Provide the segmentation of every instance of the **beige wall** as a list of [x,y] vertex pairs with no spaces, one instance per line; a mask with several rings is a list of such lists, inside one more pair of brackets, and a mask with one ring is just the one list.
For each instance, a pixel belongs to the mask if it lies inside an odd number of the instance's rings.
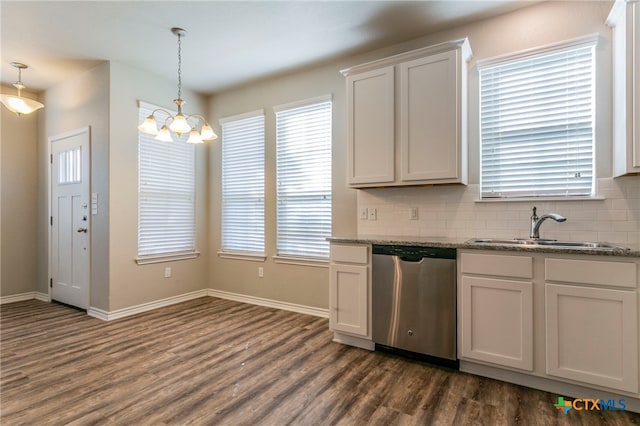
[[38,168],[42,174],[39,180],[38,207],[38,290],[47,293],[49,228],[48,219],[50,177],[48,160],[49,154],[49,138],[90,125],[91,139],[91,192],[99,194],[98,215],[91,215],[91,273],[90,306],[105,309],[108,305],[109,296],[108,253],[109,224],[108,183],[109,121],[109,63],[105,62],[88,71],[70,78],[64,82],[47,90],[44,97],[45,110],[43,132],[39,138]]
[[[171,297],[206,288],[207,282],[208,233],[207,214],[208,205],[207,186],[207,144],[196,146],[196,247],[203,254],[195,259],[145,265],[137,265],[134,260],[137,256],[137,228],[138,209],[137,189],[138,179],[137,151],[138,99],[168,108],[173,107],[172,99],[176,98],[177,86],[175,81],[167,80],[116,62],[110,62],[110,106],[109,185],[110,189],[109,240],[109,284],[110,298],[108,307],[110,311]],[[206,105],[202,98],[184,89],[182,97],[186,100],[185,113],[205,113]],[[164,278],[164,267],[172,267],[172,278]]]
[[[43,110],[19,117],[2,106],[0,118],[0,284],[0,296],[7,296],[36,291],[37,277],[36,269],[37,239],[36,225],[37,219],[38,170],[37,165],[37,124],[39,115],[43,114]],[[15,88],[2,86],[2,93],[15,93]],[[23,96],[38,99],[34,94],[23,92]]]
[[[305,266],[275,263],[272,257],[276,252],[275,231],[276,227],[275,148],[275,120],[273,106],[328,94],[333,95],[333,234],[355,233],[355,191],[345,188],[346,171],[345,116],[345,101],[344,81],[336,64],[326,66],[265,81],[222,93],[213,97],[210,103],[210,114],[212,125],[219,127],[220,118],[260,109],[265,109],[266,154],[265,189],[265,247],[268,258],[265,262],[260,262],[220,258],[217,254],[221,247],[221,150],[219,141],[212,142],[210,155],[211,233],[211,254],[209,258],[209,286],[214,289],[319,308],[328,308],[328,267]],[[264,267],[264,278],[258,278],[258,267]]]
[[[458,38],[469,37],[474,56],[469,65],[469,174],[472,185],[478,182],[478,79],[476,61],[598,32],[603,34],[602,44],[597,51],[599,87],[598,91],[597,164],[599,176],[611,176],[611,150],[610,49],[608,45],[609,30],[604,23],[610,7],[610,2],[554,2],[537,4],[513,13],[455,28],[281,77],[261,81],[214,95],[210,102],[211,118],[216,123],[222,117],[264,108],[266,112],[266,249],[268,256],[275,254],[274,125],[273,105],[330,93],[334,96],[333,132],[333,234],[343,236],[377,233],[391,235],[390,229],[414,235],[421,231],[395,225],[406,222],[397,200],[421,206],[439,203],[438,197],[447,197],[452,203],[464,188],[452,186],[435,189],[428,187],[360,191],[358,197],[380,209],[381,220],[364,224],[357,220],[357,202],[354,198],[357,192],[346,187],[346,135],[345,84],[340,69],[414,49]],[[211,288],[318,307],[328,307],[328,274],[326,269],[275,264],[270,256],[265,263],[223,259],[214,252],[220,249],[220,171],[221,161],[219,144],[214,144],[211,153],[211,249],[209,283]],[[265,278],[257,278],[258,266],[265,266]],[[433,219],[425,214],[425,221]],[[428,228],[428,224],[422,223],[423,228]],[[440,222],[446,227],[446,219]]]
[[[26,125],[27,121],[16,122],[3,111],[1,173],[2,202],[0,247],[2,254],[0,296],[31,291],[48,292],[48,137],[90,124],[92,131],[92,191],[99,194],[99,210],[92,223],[92,272],[91,307],[110,311],[207,288],[321,308],[328,307],[328,268],[275,263],[275,147],[273,106],[326,94],[333,95],[333,235],[349,235],[375,233],[431,233],[433,223],[441,223],[444,229],[452,229],[445,215],[458,214],[456,226],[467,227],[472,220],[495,216],[496,207],[477,205],[467,200],[478,181],[477,103],[478,75],[476,64],[478,60],[588,34],[601,32],[603,44],[598,50],[598,89],[597,169],[604,196],[611,197],[583,215],[583,229],[572,228],[573,235],[590,236],[589,224],[606,221],[611,231],[627,232],[627,238],[637,238],[638,230],[624,228],[638,225],[638,199],[629,195],[638,188],[637,177],[610,181],[611,167],[610,31],[604,24],[610,2],[543,2],[513,13],[445,31],[364,54],[234,88],[205,99],[186,90],[187,112],[207,112],[213,126],[219,132],[219,118],[264,108],[266,113],[266,262],[220,259],[220,147],[219,139],[197,148],[197,245],[203,255],[194,260],[139,266],[135,264],[137,239],[137,99],[169,107],[175,95],[175,83],[114,62],[106,63],[48,90],[42,99],[46,107],[24,132],[13,125]],[[346,187],[346,136],[345,85],[339,69],[417,48],[468,35],[474,55],[469,67],[470,187],[428,187],[357,191]],[[403,209],[416,205],[426,212],[444,200],[451,209],[422,217],[406,228]],[[374,204],[379,208],[379,222],[357,221],[357,203]],[[14,235],[19,226],[36,221],[35,236]],[[28,191],[15,192],[12,182],[22,175]],[[35,148],[17,142],[16,134],[37,141]],[[173,278],[162,278],[165,266],[173,267]],[[576,216],[582,207],[596,204],[570,205]],[[13,205],[25,206],[27,215],[18,214]],[[258,278],[257,267],[264,267],[264,278]],[[22,249],[8,251],[19,240]],[[473,204],[473,212],[463,211],[462,207]],[[7,268],[6,264],[36,267]],[[510,211],[523,210],[507,206]]]

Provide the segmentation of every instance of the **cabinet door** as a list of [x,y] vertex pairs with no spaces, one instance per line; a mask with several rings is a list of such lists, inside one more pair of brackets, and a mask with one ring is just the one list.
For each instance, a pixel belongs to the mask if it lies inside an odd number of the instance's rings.
[[369,298],[368,277],[368,266],[331,264],[330,269],[330,328],[335,331],[339,331],[365,337],[370,337],[368,315]]
[[400,177],[402,181],[414,181],[437,180],[459,181],[461,177],[459,163],[461,145],[460,118],[460,106],[458,101],[460,94],[459,82],[461,77],[458,64],[458,53],[454,50],[403,63],[400,66],[400,138],[401,170]]
[[352,185],[394,182],[395,178],[395,121],[394,82],[394,67],[391,66],[347,77],[348,127],[348,183]]
[[462,344],[461,358],[473,359],[529,371],[533,371],[533,298],[531,282],[515,281],[492,278],[482,278],[462,275],[461,322]]
[[636,292],[551,284],[546,284],[546,370],[547,374],[614,389],[638,393],[638,360],[637,297]]

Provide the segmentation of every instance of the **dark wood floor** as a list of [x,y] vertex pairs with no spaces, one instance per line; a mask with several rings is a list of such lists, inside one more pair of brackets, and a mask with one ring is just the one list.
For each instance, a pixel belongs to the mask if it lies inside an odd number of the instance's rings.
[[569,412],[566,416],[555,409],[556,395],[478,377],[378,352],[372,352],[332,343],[327,320],[304,315],[213,298],[202,298],[116,321],[104,322],[67,307],[35,301],[15,303],[1,306],[0,421],[1,425],[98,424],[118,425],[207,424],[250,425],[397,424],[478,425],[545,424],[607,424],[626,425],[640,422],[640,416],[626,412]]

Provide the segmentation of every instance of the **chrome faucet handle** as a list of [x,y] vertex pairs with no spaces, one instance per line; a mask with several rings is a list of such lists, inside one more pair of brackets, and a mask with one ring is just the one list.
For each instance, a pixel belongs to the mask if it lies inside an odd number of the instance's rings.
[[533,214],[531,217],[531,224],[530,239],[540,239],[539,233],[539,229],[542,224],[546,219],[550,218],[558,222],[563,222],[567,220],[565,217],[556,213],[551,213],[545,214],[540,217],[537,216],[536,211],[536,207],[533,207]]

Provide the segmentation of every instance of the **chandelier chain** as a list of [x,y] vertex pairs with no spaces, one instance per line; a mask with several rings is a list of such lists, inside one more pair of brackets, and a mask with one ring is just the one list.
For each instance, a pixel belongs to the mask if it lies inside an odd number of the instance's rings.
[[178,36],[178,99],[181,99],[181,36],[178,32],[177,38]]

